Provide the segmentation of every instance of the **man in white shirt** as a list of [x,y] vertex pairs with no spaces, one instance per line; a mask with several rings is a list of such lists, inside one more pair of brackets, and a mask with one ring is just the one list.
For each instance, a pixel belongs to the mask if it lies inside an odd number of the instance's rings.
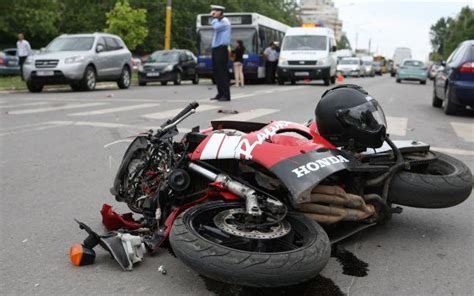
[[275,77],[278,60],[278,53],[276,50],[276,45],[272,41],[266,49],[265,49],[263,53],[265,61],[266,77],[266,82],[269,84],[274,84],[275,82]]
[[28,56],[32,55],[32,52],[31,47],[28,41],[24,39],[24,34],[19,32],[18,36],[17,47],[17,56],[19,57],[19,61],[20,69],[21,79],[24,80],[23,75],[23,65]]

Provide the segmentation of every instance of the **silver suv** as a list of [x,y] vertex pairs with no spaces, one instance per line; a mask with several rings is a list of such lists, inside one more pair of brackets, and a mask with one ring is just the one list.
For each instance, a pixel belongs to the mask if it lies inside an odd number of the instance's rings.
[[41,92],[44,85],[53,84],[69,84],[73,90],[77,91],[84,90],[94,90],[97,81],[114,81],[118,83],[119,88],[125,89],[130,86],[131,78],[131,53],[121,39],[117,36],[111,34],[101,33],[95,33],[91,34],[86,34],[62,35],[53,40],[40,54],[28,57],[24,64],[23,73],[28,88],[30,92]]

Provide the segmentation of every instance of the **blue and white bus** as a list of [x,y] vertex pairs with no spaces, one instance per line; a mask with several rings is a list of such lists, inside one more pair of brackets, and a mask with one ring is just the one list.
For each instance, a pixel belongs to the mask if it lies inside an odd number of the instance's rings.
[[[256,13],[225,13],[231,24],[232,29],[231,36],[231,47],[235,46],[236,40],[242,40],[246,50],[244,55],[243,68],[245,79],[252,80],[256,80],[265,78],[264,60],[262,55],[264,50],[270,42],[275,41],[281,43],[289,26],[277,21]],[[197,28],[198,67],[197,69],[200,77],[205,78],[213,78],[212,69],[212,57],[211,59],[213,30],[211,23],[212,17],[208,14],[200,14],[197,17],[196,29]],[[229,60],[229,71],[232,72],[232,62]]]

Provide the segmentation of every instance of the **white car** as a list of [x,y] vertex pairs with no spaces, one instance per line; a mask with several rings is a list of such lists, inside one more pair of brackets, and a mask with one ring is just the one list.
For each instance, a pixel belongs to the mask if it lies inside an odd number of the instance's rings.
[[366,76],[366,69],[361,59],[355,57],[351,58],[342,58],[337,66],[337,72],[346,77],[351,76],[361,77],[362,76]]

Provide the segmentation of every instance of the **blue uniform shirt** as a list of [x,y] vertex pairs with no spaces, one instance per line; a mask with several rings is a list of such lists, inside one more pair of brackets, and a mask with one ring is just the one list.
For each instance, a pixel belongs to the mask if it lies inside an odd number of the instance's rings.
[[213,19],[211,23],[214,29],[214,32],[212,42],[212,48],[214,48],[220,46],[227,46],[230,44],[231,38],[231,27],[230,23],[228,19],[224,17],[225,18],[219,19]]

